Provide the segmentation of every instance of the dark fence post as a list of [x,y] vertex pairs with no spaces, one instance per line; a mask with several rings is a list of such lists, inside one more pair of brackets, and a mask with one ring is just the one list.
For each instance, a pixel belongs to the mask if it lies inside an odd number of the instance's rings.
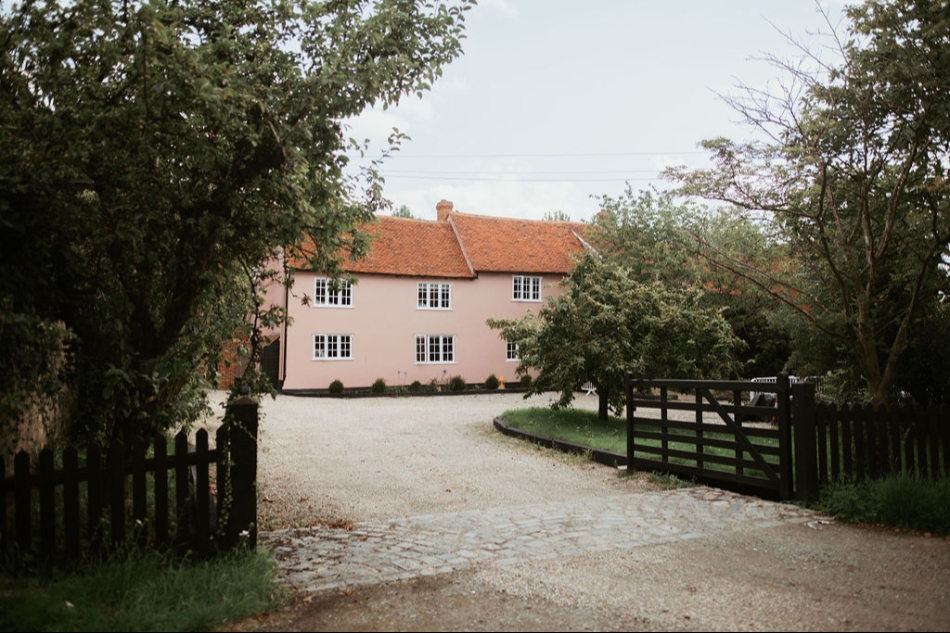
[[211,504],[208,455],[209,449],[209,443],[208,432],[204,429],[199,429],[196,434],[195,441],[195,453],[196,463],[193,468],[194,478],[194,506],[196,537],[197,542],[193,545],[200,556],[207,556],[211,554],[212,550],[210,538],[212,533],[210,504]]
[[228,406],[225,422],[230,425],[230,455],[228,464],[231,500],[227,522],[226,538],[228,547],[235,547],[242,539],[242,533],[246,533],[248,546],[252,549],[256,548],[258,527],[257,522],[257,463],[258,407],[256,401],[248,397],[240,397]]
[[147,448],[141,439],[137,439],[133,442],[131,454],[126,456],[131,458],[132,496],[132,506],[133,512],[132,516],[135,521],[134,529],[138,544],[144,546],[148,541],[148,524],[146,466],[146,460]]
[[888,418],[887,423],[888,441],[890,445],[890,473],[900,476],[903,471],[902,462],[901,439],[901,428],[903,423],[906,407],[902,406],[892,411],[892,414]]
[[829,483],[833,481],[837,481],[841,478],[842,468],[842,447],[840,409],[833,405],[821,404],[827,422],[828,440],[830,440],[830,464],[827,478],[823,479],[822,483]]
[[915,422],[914,434],[917,451],[917,461],[918,475],[922,478],[927,477],[927,467],[928,459],[926,438],[927,434],[928,420],[931,415],[929,411],[921,411]]
[[844,404],[838,411],[841,422],[841,457],[843,478],[850,482],[857,481],[857,471],[855,470],[854,459],[855,452],[854,443],[855,441],[852,433],[854,418],[854,408]]
[[818,491],[818,470],[816,426],[815,385],[811,383],[802,383],[791,386],[792,400],[792,428],[794,436],[794,440],[796,499],[813,499],[817,497]]
[[54,467],[54,457],[53,452],[50,448],[46,448],[41,451],[39,460],[40,474],[40,518],[41,552],[43,556],[50,558],[54,556],[56,548],[56,538],[55,484]]
[[184,431],[180,431],[174,438],[174,447],[175,451],[173,459],[175,471],[175,500],[177,527],[175,538],[178,549],[182,554],[186,551],[190,542],[190,535],[193,517],[193,510],[189,508],[188,449],[188,437]]
[[110,448],[109,461],[109,492],[111,540],[114,546],[118,546],[125,541],[126,528],[125,517],[126,479],[125,471],[126,455],[125,444],[120,440],[114,440]]
[[4,459],[0,454],[0,492],[0,522],[0,563],[4,562],[5,558],[10,554],[9,550],[11,543],[9,539],[10,530],[7,523],[6,478],[6,467]]
[[625,388],[626,406],[626,431],[627,473],[630,474],[634,471],[633,462],[635,447],[633,429],[633,424],[635,408],[632,402],[633,391],[632,384],[633,377],[631,372],[626,372]]
[[930,409],[928,417],[928,442],[930,450],[929,469],[929,476],[932,481],[936,481],[940,476],[940,418],[938,409]]
[[67,447],[63,452],[64,478],[64,488],[63,492],[64,506],[64,523],[65,545],[67,557],[70,561],[78,560],[81,552],[81,529],[79,491],[79,466],[78,451],[73,447]]
[[829,428],[828,411],[826,407],[816,404],[815,409],[815,420],[817,439],[816,447],[818,462],[818,479],[819,485],[826,484],[829,480],[829,456],[828,452],[829,440]]
[[103,523],[102,518],[103,506],[102,497],[103,489],[102,454],[100,448],[94,444],[87,448],[87,471],[88,475],[87,486],[87,510],[86,514],[90,544],[90,549],[98,554],[101,548],[103,540]]
[[17,554],[21,556],[32,551],[32,537],[30,471],[30,457],[25,451],[20,451],[14,456],[15,502],[15,523],[16,541],[18,550]]
[[905,428],[903,429],[904,451],[904,472],[910,476],[921,475],[919,471],[920,460],[917,451],[917,433],[921,417],[926,414],[919,409],[915,408],[910,410],[905,421]]
[[937,416],[940,426],[940,430],[943,452],[943,475],[950,478],[950,412],[945,404],[938,411]]
[[155,532],[155,543],[160,547],[164,547],[169,539],[169,500],[167,454],[167,440],[164,435],[158,434],[154,439],[153,447],[154,463],[154,488],[155,508],[154,512]]
[[216,511],[217,520],[216,543],[219,549],[226,551],[232,548],[229,534],[230,492],[232,488],[230,480],[229,464],[231,451],[230,444],[230,424],[222,423],[215,432],[215,443],[217,451],[216,476],[216,498],[217,502]]
[[790,391],[788,374],[779,373],[776,378],[776,401],[779,432],[779,442],[780,462],[779,475],[780,479],[778,492],[782,501],[791,498],[793,489],[793,459],[791,421]]
[[862,482],[866,479],[868,471],[868,443],[867,439],[868,435],[866,421],[868,417],[869,406],[855,406],[851,407],[852,417],[852,424],[855,458],[855,481]]

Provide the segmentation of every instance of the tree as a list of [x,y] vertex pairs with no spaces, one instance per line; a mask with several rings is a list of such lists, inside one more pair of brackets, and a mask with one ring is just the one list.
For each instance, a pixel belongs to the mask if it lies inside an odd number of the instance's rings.
[[949,287],[945,263],[950,242],[950,187],[947,176],[950,147],[950,55],[950,4],[922,0],[872,1],[846,10],[850,21],[846,40],[838,40],[839,65],[825,65],[817,54],[811,56],[812,69],[771,59],[791,79],[778,94],[746,88],[741,96],[726,99],[751,124],[768,134],[769,142],[737,144],[721,138],[704,143],[714,154],[715,166],[708,170],[670,172],[685,193],[728,202],[768,218],[785,253],[765,265],[751,266],[712,246],[705,250],[710,261],[741,276],[779,298],[811,326],[840,343],[863,378],[870,402],[885,403],[891,394],[904,354],[912,344],[917,325],[934,311]]
[[[454,6],[401,0],[322,2],[303,0],[135,0],[59,3],[24,0],[0,10],[0,229],[0,340],[4,354],[36,344],[55,347],[59,330],[69,337],[67,371],[59,385],[75,394],[78,406],[70,412],[72,431],[101,439],[148,433],[195,417],[203,400],[202,364],[214,365],[217,350],[242,322],[256,350],[263,330],[283,317],[281,310],[266,310],[258,297],[263,284],[276,280],[291,283],[290,270],[268,267],[275,260],[306,260],[314,270],[338,276],[341,256],[360,257],[368,241],[359,224],[371,221],[383,201],[375,160],[358,175],[347,167],[350,154],[367,149],[346,140],[344,120],[374,103],[393,104],[406,93],[422,93],[459,52],[467,0]],[[4,381],[4,401],[17,410],[26,396],[21,381]],[[13,337],[21,323],[42,324],[43,337]]]
[[556,210],[552,211],[548,211],[543,214],[542,220],[546,221],[561,222],[570,222],[571,220],[570,215],[562,210]]
[[518,373],[525,374],[531,367],[540,373],[531,385],[530,395],[554,390],[562,394],[554,407],[568,406],[573,399],[575,389],[588,380],[596,387],[599,398],[599,418],[606,419],[610,408],[619,412],[623,408],[625,372],[629,371],[640,377],[671,375],[681,378],[708,376],[731,377],[737,369],[733,354],[740,344],[723,318],[715,312],[698,307],[699,294],[688,290],[664,288],[658,284],[644,285],[632,280],[628,271],[593,253],[586,253],[563,280],[564,292],[553,299],[536,315],[530,314],[520,319],[490,319],[489,327],[500,330],[502,338],[517,345],[520,358]]
[[602,211],[596,216],[588,233],[588,240],[604,256],[623,266],[635,281],[644,284],[658,283],[669,289],[691,289],[702,293],[698,305],[720,311],[745,345],[740,355],[744,375],[773,375],[784,368],[789,354],[788,335],[774,324],[775,302],[759,289],[708,263],[703,257],[703,245],[711,245],[734,254],[737,260],[748,262],[762,261],[773,246],[757,225],[728,210],[712,209],[650,190],[634,192],[629,186],[619,198],[604,196],[601,200]]
[[651,190],[634,191],[629,185],[619,198],[604,196],[600,200],[601,210],[593,220],[589,238],[592,244],[628,270],[632,278],[642,284],[660,283],[669,288],[692,288],[701,284],[701,267],[690,228],[697,217],[707,211],[691,203],[676,204],[670,197]]
[[935,309],[919,322],[917,333],[902,361],[896,380],[897,387],[901,392],[912,395],[914,401],[925,407],[933,407],[945,405],[950,402],[950,357],[939,350],[950,349],[950,304],[944,301],[938,304]]
[[395,217],[400,217],[404,218],[413,219],[414,217],[411,211],[407,205],[401,205],[397,210],[393,211],[392,216]]

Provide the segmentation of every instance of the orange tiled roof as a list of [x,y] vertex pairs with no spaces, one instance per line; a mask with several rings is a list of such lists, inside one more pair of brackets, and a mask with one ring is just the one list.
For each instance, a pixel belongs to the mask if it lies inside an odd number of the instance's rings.
[[451,203],[446,203],[449,208],[436,222],[389,216],[377,216],[378,223],[365,228],[374,236],[369,255],[361,261],[343,263],[343,269],[352,274],[364,273],[419,277],[472,278],[478,272],[547,273],[567,273],[573,265],[573,255],[583,252],[585,246],[579,237],[584,237],[587,226],[581,223],[527,220],[465,214],[451,210]]
[[585,247],[577,236],[584,237],[586,226],[581,223],[515,219],[474,215],[450,211],[447,217],[455,226],[473,268],[477,271],[527,273],[567,273],[573,266],[572,256],[583,251]]
[[386,216],[378,216],[379,223],[368,228],[374,236],[369,256],[361,261],[344,263],[344,269],[351,273],[368,273],[425,277],[470,278],[474,276],[467,263],[451,226],[447,223]]

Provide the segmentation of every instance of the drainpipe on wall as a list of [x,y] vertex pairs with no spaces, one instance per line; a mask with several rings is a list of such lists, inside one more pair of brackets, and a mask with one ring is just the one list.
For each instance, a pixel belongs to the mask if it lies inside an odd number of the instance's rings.
[[281,342],[282,368],[281,375],[279,378],[279,384],[278,391],[282,391],[283,385],[286,380],[288,347],[287,342],[288,330],[289,308],[289,288],[285,283],[284,288],[284,311],[285,317],[282,326],[283,331],[281,336],[282,342]]

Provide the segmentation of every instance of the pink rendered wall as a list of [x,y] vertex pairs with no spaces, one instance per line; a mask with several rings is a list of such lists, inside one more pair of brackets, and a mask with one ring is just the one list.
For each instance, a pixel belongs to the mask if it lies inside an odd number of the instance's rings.
[[[542,277],[542,302],[512,301],[512,274],[482,273],[478,279],[452,280],[363,275],[352,289],[353,307],[320,307],[302,306],[300,300],[304,292],[312,298],[315,274],[298,272],[289,302],[289,312],[293,320],[282,349],[287,355],[284,389],[325,389],[337,378],[347,387],[368,387],[379,377],[389,385],[407,385],[415,380],[425,383],[431,380],[460,375],[469,383],[481,383],[492,373],[511,382],[516,380],[515,370],[517,362],[506,360],[506,342],[484,324],[489,317],[518,318],[530,310],[536,313],[550,294],[559,292],[560,275],[547,275]],[[416,362],[415,339],[416,335],[455,335],[455,361],[448,363],[421,364]],[[351,336],[353,358],[349,360],[313,360],[313,334],[347,334]],[[420,281],[452,284],[451,310],[417,309],[417,285]]]
[[[285,298],[285,288],[282,284],[276,283],[270,283],[266,289],[264,297],[265,306],[277,305],[283,307]],[[263,332],[269,336],[280,335],[280,328],[268,328]]]

